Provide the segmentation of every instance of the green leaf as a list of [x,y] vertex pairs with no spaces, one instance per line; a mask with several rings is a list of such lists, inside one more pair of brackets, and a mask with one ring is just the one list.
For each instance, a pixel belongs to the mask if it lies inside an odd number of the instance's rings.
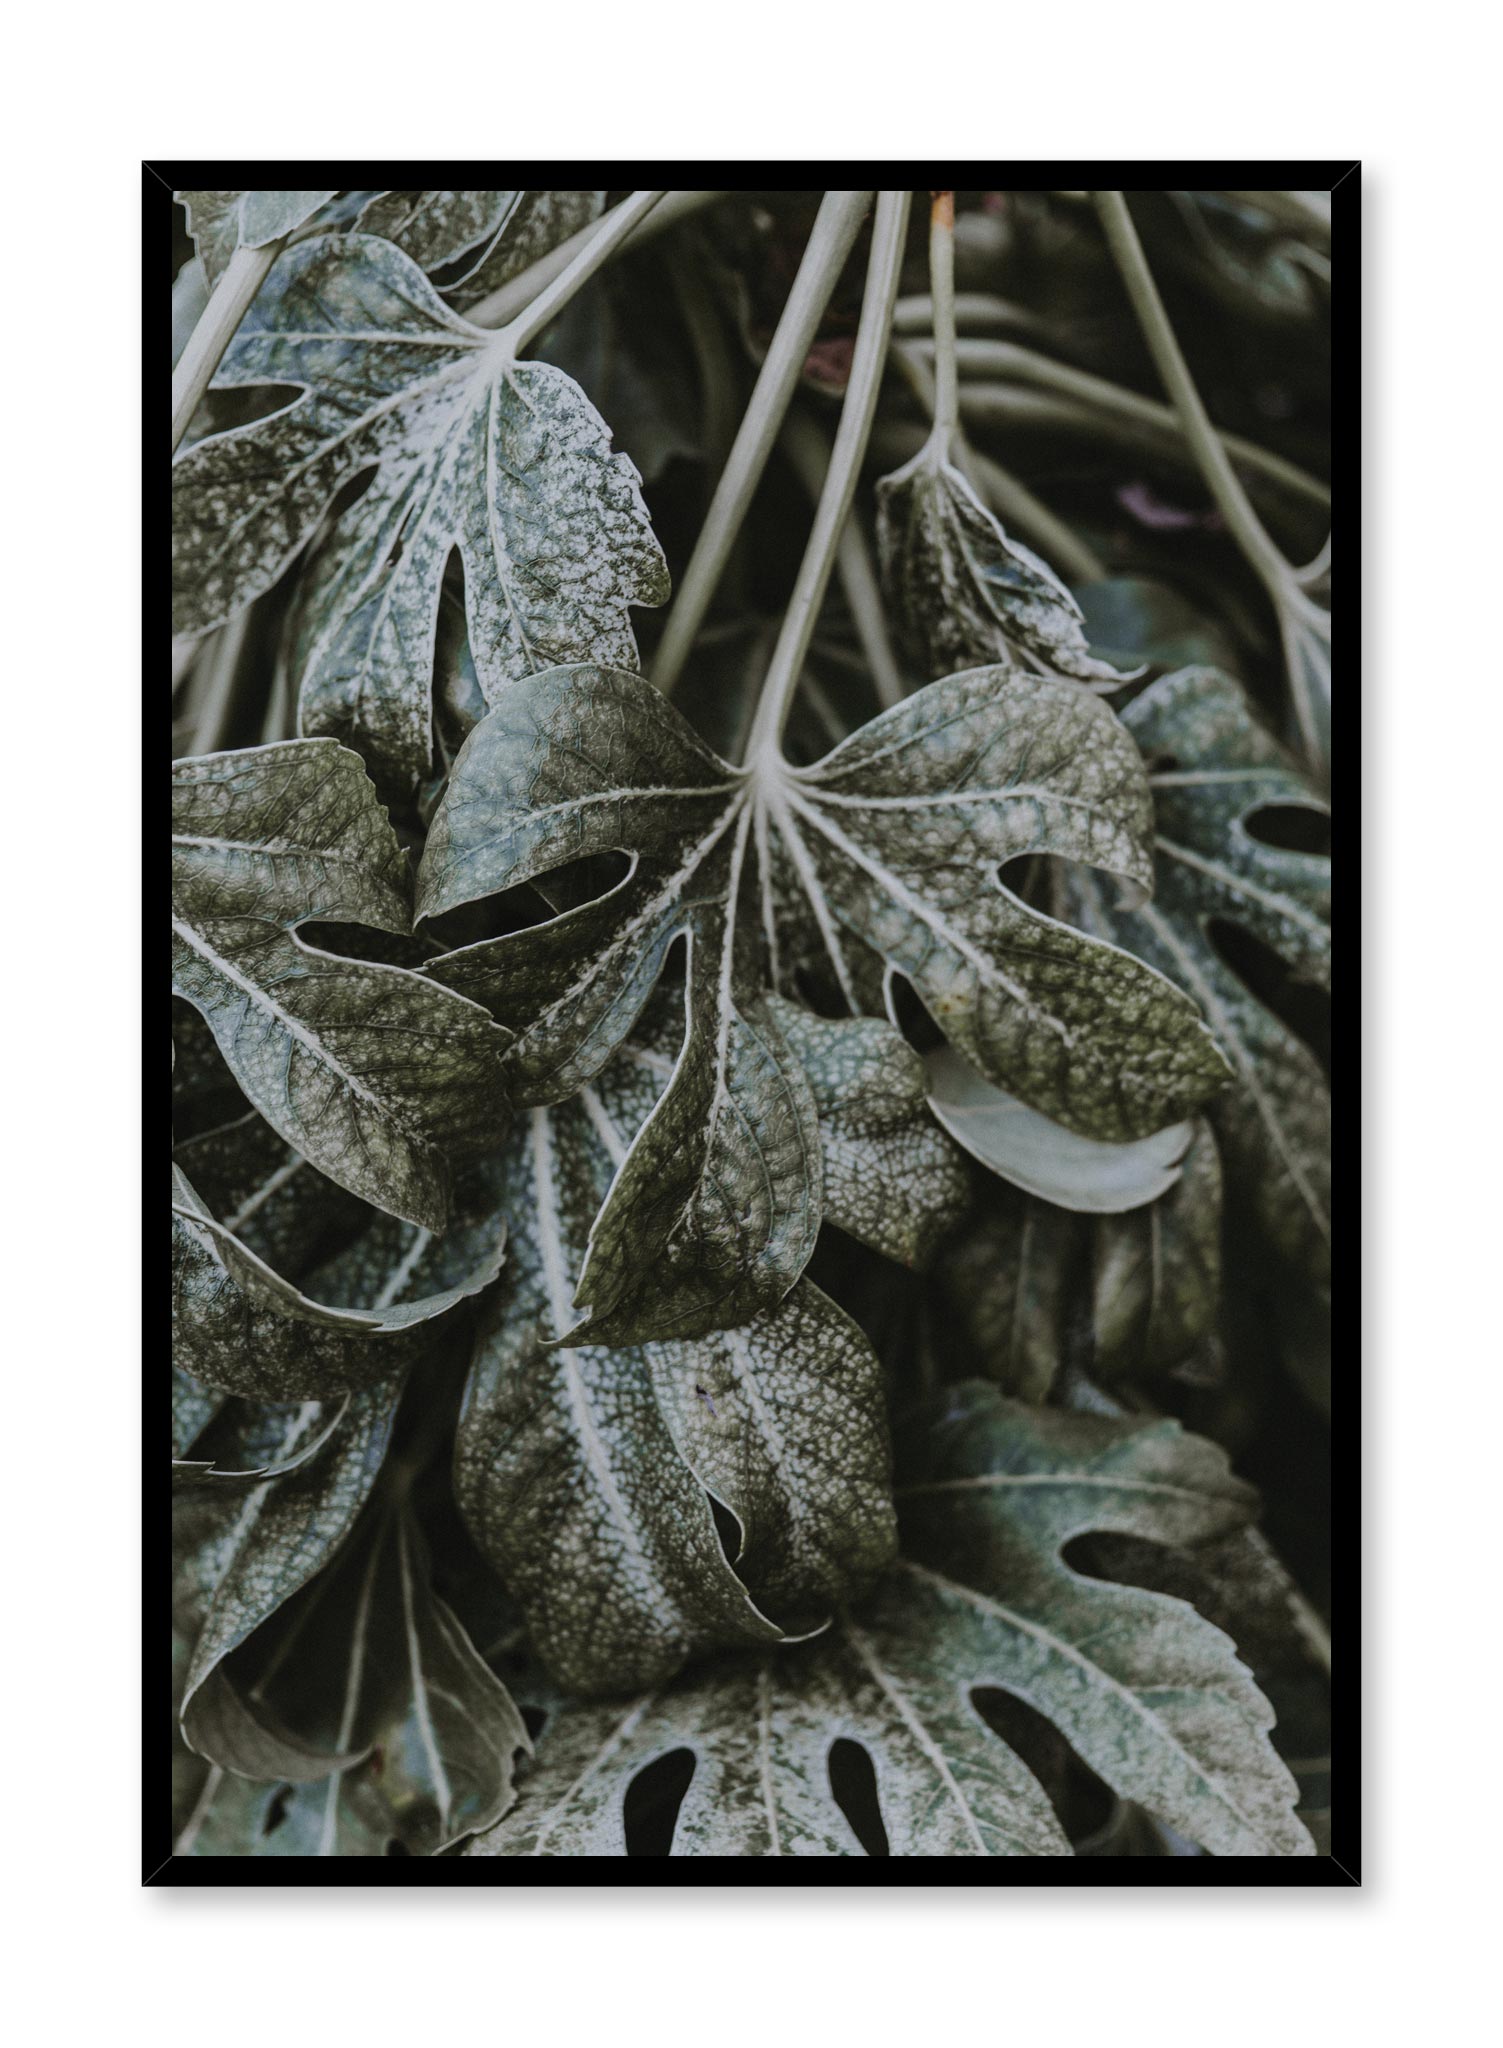
[[1128,707],[1124,719],[1150,760],[1156,815],[1158,888],[1153,902],[1134,911],[1110,910],[1089,877],[1071,877],[1066,903],[1069,913],[1160,966],[1194,996],[1233,1064],[1237,1084],[1207,1108],[1232,1184],[1242,1190],[1267,1241],[1317,1284],[1328,1279],[1330,1251],[1330,1097],[1320,1066],[1303,1043],[1224,962],[1207,931],[1212,919],[1238,925],[1281,957],[1295,979],[1330,988],[1330,858],[1265,844],[1249,829],[1259,810],[1277,805],[1326,816],[1326,806],[1254,716],[1238,684],[1213,670],[1192,669],[1164,677]]
[[1219,1153],[1207,1124],[1199,1120],[1175,1184],[1151,1204],[1126,1214],[1100,1217],[1095,1229],[1093,1291],[1096,1371],[1107,1380],[1163,1374],[1187,1358],[1213,1327],[1220,1290],[1222,1197]]
[[926,1104],[924,1064],[895,1027],[882,1018],[825,1020],[777,996],[770,1004],[789,1046],[808,1076],[818,1115],[823,1161],[824,1219],[897,1262],[913,1268],[928,1267],[939,1244],[965,1213],[970,1194],[969,1175],[954,1146],[936,1124]]
[[1179,1599],[1080,1577],[1058,1555],[1070,1537],[1095,1528],[1151,1535],[1155,1543],[1207,1543],[1244,1524],[1254,1503],[1215,1447],[1168,1424],[1033,1412],[976,1386],[951,1390],[927,1423],[906,1433],[905,1558],[863,1605],[814,1642],[769,1655],[729,1658],[623,1703],[564,1706],[549,1717],[513,1813],[464,1852],[474,1856],[627,1854],[626,1801],[634,1778],[657,1759],[687,1749],[695,1766],[675,1824],[674,1855],[859,1855],[862,1846],[832,1792],[831,1751],[840,1740],[866,1749],[892,1855],[1070,1855],[1043,1788],[979,1714],[973,1694],[1000,1687],[1033,1703],[1112,1787],[1214,1854],[1309,1855],[1313,1845],[1291,1810],[1296,1787],[1266,1739],[1272,1716],[1225,1635]]
[[173,1165],[173,1343],[176,1363],[200,1382],[221,1391],[266,1400],[327,1400],[391,1374],[415,1355],[409,1338],[493,1282],[503,1263],[505,1231],[487,1203],[441,1241],[422,1228],[379,1216],[362,1242],[331,1265],[336,1294],[357,1294],[357,1301],[317,1302],[278,1274],[210,1213],[179,1166]]
[[414,972],[317,951],[292,929],[308,919],[373,924],[388,932],[407,930],[404,857],[358,757],[329,740],[302,740],[176,762],[173,771],[173,987],[202,1014],[245,1096],[287,1142],[342,1187],[426,1229],[441,1230],[447,1219],[451,1153],[462,1155],[500,1140],[508,1107],[500,1060],[505,1038],[482,1011]]
[[[173,1489],[208,1483],[217,1486],[242,1486],[285,1476],[311,1463],[333,1442],[348,1415],[351,1396],[345,1395],[321,1408],[316,1433],[307,1436],[294,1449],[280,1453],[273,1461],[248,1466],[222,1465],[211,1459],[192,1460],[174,1456],[172,1468]],[[189,1444],[223,1408],[223,1400],[217,1396],[208,1396],[209,1406],[189,1438]],[[183,1404],[178,1394],[179,1384],[190,1387],[195,1384],[174,1366],[174,1439]]]
[[409,793],[430,769],[434,646],[441,577],[453,549],[463,561],[470,645],[482,690],[493,704],[509,682],[551,664],[591,656],[628,668],[637,664],[628,606],[664,602],[668,576],[628,458],[610,453],[610,432],[572,380],[549,363],[516,361],[506,337],[475,328],[446,307],[417,265],[390,242],[356,235],[314,238],[291,249],[277,262],[222,362],[217,384],[291,383],[300,395],[274,416],[197,443],[174,464],[174,578],[176,631],[199,631],[222,621],[275,582],[343,486],[374,469],[368,489],[339,516],[303,599],[302,729],[351,737],[381,775]]
[[1139,1140],[1109,1145],[1066,1129],[986,1082],[954,1049],[945,1047],[926,1057],[930,1107],[942,1127],[981,1163],[1026,1192],[1073,1211],[1109,1214],[1136,1208],[1155,1199],[1175,1183],[1194,1128],[1189,1122],[1176,1123]]
[[216,1770],[176,1846],[176,1854],[384,1856],[394,1840],[413,1855],[435,1856],[470,1832],[492,1826],[511,1805],[513,1758],[530,1747],[524,1724],[507,1690],[479,1657],[461,1623],[430,1586],[425,1546],[406,1502],[376,1501],[336,1560],[279,1612],[267,1652],[267,1689],[308,1738],[330,1756],[357,1754],[361,1761],[302,1785],[254,1785]]
[[982,1631],[1008,1669],[1002,1684],[1056,1723],[1079,1755],[1123,1798],[1133,1799],[1214,1855],[1309,1855],[1314,1847],[1292,1812],[1296,1787],[1267,1739],[1274,1717],[1225,1635],[1178,1599],[1082,1577],[1059,1554],[1070,1539],[1093,1529],[1180,1545],[1205,1543],[1244,1524],[1256,1505],[1250,1490],[1230,1476],[1223,1452],[1168,1421],[1122,1420],[1030,1410],[982,1386],[950,1389],[927,1432],[904,1430],[898,1490],[906,1571],[948,1616]]
[[[456,1496],[477,1544],[525,1610],[537,1649],[560,1680],[579,1692],[618,1690],[667,1677],[692,1649],[778,1639],[780,1627],[815,1624],[892,1555],[887,1441],[877,1363],[854,1324],[806,1280],[757,1322],[684,1341],[615,1348],[572,1341],[571,1277],[578,1272],[597,1207],[663,1089],[663,1056],[635,1045],[565,1106],[534,1109],[506,1156],[506,1198],[515,1233],[505,1282],[476,1350],[456,1448]],[[740,1525],[736,1571],[722,1551],[708,1497],[712,1492]]]
[[463,274],[441,285],[445,299],[461,308],[475,303],[598,217],[604,205],[605,191],[515,191],[379,192],[362,209],[356,224],[358,231],[393,241],[430,274],[469,258]]
[[876,485],[877,537],[883,589],[910,663],[920,675],[937,676],[996,663],[1032,669],[1112,688],[1126,679],[1088,650],[1081,609],[1066,586],[1035,553],[1011,538],[932,437],[908,464]]
[[986,1189],[976,1213],[944,1249],[936,1273],[939,1297],[950,1328],[958,1329],[968,1342],[978,1368],[1005,1393],[1039,1404],[1049,1396],[1062,1366],[1074,1356],[1073,1334],[1083,1290],[1080,1271],[1083,1225],[1078,1217],[1005,1184],[993,1183]]
[[288,235],[335,195],[332,191],[178,191],[173,196],[184,205],[196,251],[212,290],[238,247],[259,248]]
[[752,930],[740,913],[753,821],[744,779],[713,755],[652,686],[624,672],[589,667],[553,670],[515,686],[466,739],[431,827],[420,871],[421,914],[428,917],[539,876],[576,857],[630,848],[632,873],[610,893],[542,925],[440,957],[426,971],[515,1025],[507,1066],[522,1100],[561,1102],[596,1075],[634,1027],[678,939],[688,941],[685,1040],[670,1084],[634,1143],[599,1219],[575,1296],[596,1335],[687,1337],[746,1321],[783,1298],[811,1255],[821,1216],[820,1136],[810,1087],[764,999]]
[[[766,754],[739,770],[716,757],[648,684],[625,672],[585,666],[552,670],[516,685],[467,738],[434,818],[419,872],[418,915],[431,918],[592,855],[627,850],[632,867],[616,888],[541,925],[442,955],[426,971],[480,1001],[517,1033],[507,1061],[523,1100],[558,1102],[594,1075],[631,1030],[678,940],[687,942],[686,1035],[674,1079],[613,1187],[577,1296],[598,1324],[621,1304],[631,1337],[686,1334],[749,1316],[781,1297],[808,1258],[821,1212],[814,1109],[805,1078],[762,994],[779,980],[779,903],[796,905],[858,1008],[841,931],[909,978],[944,1031],[988,1077],[1074,1129],[1110,1139],[1142,1136],[1192,1109],[1225,1078],[1225,1065],[1188,999],[1160,974],[1031,910],[994,881],[1001,863],[1026,851],[1049,850],[1147,885],[1148,798],[1139,757],[1109,710],[1072,686],[995,669],[949,678],[877,718],[811,770]],[[747,904],[759,868],[760,930]],[[649,1299],[628,1292],[651,1269]]]
[[[174,1508],[174,1547],[179,1566],[174,1615],[194,1643],[179,1718],[188,1745],[211,1762],[240,1775],[305,1781],[326,1775],[337,1759],[310,1749],[237,1689],[223,1662],[331,1558],[352,1527],[385,1459],[401,1376],[356,1395],[345,1426],[328,1454],[280,1479],[264,1480],[247,1495],[200,1488],[180,1496]],[[320,1420],[307,1404],[291,1413],[236,1416],[230,1442],[211,1432],[207,1440],[216,1462],[277,1463],[291,1456]]]

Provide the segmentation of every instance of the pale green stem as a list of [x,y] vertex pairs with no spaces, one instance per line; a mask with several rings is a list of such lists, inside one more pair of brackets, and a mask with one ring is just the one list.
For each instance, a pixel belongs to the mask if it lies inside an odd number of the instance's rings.
[[520,356],[577,292],[614,253],[667,194],[661,190],[635,192],[597,223],[572,260],[508,324],[496,331],[494,346],[505,348],[513,357]]
[[[836,569],[879,705],[886,710],[900,701],[906,693],[904,679],[892,649],[878,583],[861,522],[855,515],[848,517],[837,548]],[[795,408],[785,422],[779,444],[812,498],[817,502],[829,467],[831,449],[821,429],[812,419]]]
[[1317,770],[1326,767],[1328,755],[1308,675],[1300,655],[1297,636],[1301,621],[1322,637],[1326,689],[1329,685],[1330,617],[1301,588],[1295,571],[1262,526],[1201,400],[1159,294],[1122,192],[1097,192],[1094,197],[1106,237],[1156,365],[1173,402],[1203,478],[1242,552],[1263,582],[1279,620],[1292,699],[1307,753]]
[[[989,402],[1005,395],[994,385],[969,381],[972,376],[1005,378],[1078,400],[1085,406],[1144,429],[1165,441],[1184,447],[1186,439],[1177,413],[1171,407],[1015,343],[968,336],[957,342],[957,362],[961,377],[960,401],[962,416],[974,413],[985,419]],[[1245,469],[1326,511],[1330,507],[1329,487],[1284,458],[1234,434],[1219,435],[1228,456]],[[905,346],[924,352],[929,347],[927,337],[917,337]]]
[[855,346],[832,456],[810,535],[761,694],[747,759],[778,750],[854,493],[876,408],[889,341],[891,317],[901,268],[911,196],[907,191],[878,194],[872,248]]
[[1208,489],[1247,559],[1264,582],[1275,605],[1282,605],[1289,580],[1289,565],[1258,519],[1196,388],[1153,279],[1122,192],[1104,191],[1094,194],[1103,229],[1147,343]]
[[232,717],[235,687],[252,607],[246,607],[217,632],[206,650],[206,667],[201,701],[197,716],[190,752],[196,756],[219,751]]
[[954,192],[948,191],[935,194],[932,201],[929,249],[935,366],[934,437],[942,460],[948,460],[959,422],[954,275]]
[[172,374],[172,450],[175,454],[225,352],[285,241],[284,237],[259,249],[237,248],[214,289]]
[[[599,224],[591,223],[470,308],[465,316],[472,325],[489,329],[501,328],[525,310],[543,289],[556,279],[592,240]],[[637,222],[627,240],[627,246],[639,246],[683,219],[730,195],[717,191],[677,191],[668,193],[646,219]]]
[[[1018,479],[989,457],[977,452],[962,435],[956,447],[957,466],[998,516],[1028,536],[1066,581],[1084,583],[1100,580],[1106,573],[1105,565],[1071,530]],[[894,348],[893,358],[926,411],[933,413],[936,402],[935,379],[909,344]]]
[[[1042,324],[1037,316],[1025,308],[996,295],[983,293],[955,293],[953,301],[956,332],[969,332],[977,330],[1017,328],[1037,332]],[[894,315],[894,334],[902,336],[921,336],[927,340],[934,331],[933,298],[926,293],[905,296],[897,302]]]
[[762,475],[814,337],[871,201],[871,192],[826,192],[799,269],[671,609],[651,670],[652,681],[667,695],[675,688]]

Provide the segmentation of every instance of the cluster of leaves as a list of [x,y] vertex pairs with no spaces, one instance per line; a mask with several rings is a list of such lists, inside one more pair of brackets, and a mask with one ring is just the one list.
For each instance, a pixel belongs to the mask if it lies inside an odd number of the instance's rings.
[[[627,240],[609,192],[179,192],[176,347],[245,247],[277,251],[174,460],[173,1848],[180,1855],[1310,1855],[1325,1844],[1329,1802],[1322,1465],[1329,1418],[1328,709],[1310,755],[1284,629],[1205,502],[1189,439],[1157,398],[1106,243],[1073,194],[941,194],[929,254],[895,194],[837,259],[776,461],[776,322],[820,195],[680,195]],[[1181,194],[1143,210],[1144,235],[1247,490],[1287,558],[1316,552],[1328,251],[1310,195]],[[762,444],[674,700],[640,669],[738,456],[747,401]],[[836,508],[801,639],[789,624],[811,436]],[[1264,418],[1216,381],[1253,326],[1268,342]]]

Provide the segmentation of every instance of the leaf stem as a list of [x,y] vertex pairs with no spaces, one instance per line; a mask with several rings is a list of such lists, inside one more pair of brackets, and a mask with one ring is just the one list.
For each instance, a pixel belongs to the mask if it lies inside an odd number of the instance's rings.
[[667,194],[663,191],[635,191],[594,226],[587,240],[565,267],[531,299],[516,317],[496,332],[495,346],[504,346],[512,356],[519,356]]
[[651,670],[652,680],[664,694],[672,694],[705,617],[718,582],[762,476],[814,336],[872,200],[872,193],[827,191],[824,196],[796,276],[671,609]]
[[[836,569],[880,708],[891,708],[906,695],[906,685],[890,641],[876,571],[859,517],[848,516],[837,547]],[[812,418],[795,408],[784,423],[779,445],[812,498],[817,502],[830,462],[830,446],[820,428]]]
[[889,342],[891,317],[901,270],[911,193],[904,191],[878,194],[871,253],[852,363],[831,459],[808,542],[759,702],[747,758],[778,750],[854,493],[876,406]]
[[1205,482],[1240,547],[1269,590],[1276,605],[1282,603],[1289,567],[1258,519],[1197,390],[1149,268],[1122,191],[1100,191],[1093,194],[1105,235],[1149,348]]
[[932,194],[929,251],[935,368],[934,438],[942,460],[948,460],[959,421],[954,274],[954,191],[939,191]]
[[[963,337],[956,344],[957,365],[962,378],[960,400],[962,418],[973,412],[985,420],[989,403],[1011,394],[988,378],[1049,391],[1164,441],[1171,435],[1176,450],[1187,444],[1178,414],[1169,406],[1017,343],[981,337]],[[1218,436],[1229,458],[1243,469],[1328,513],[1330,504],[1329,487],[1293,463],[1240,436],[1223,433]],[[931,345],[925,333],[904,344],[911,350],[925,354]]]
[[1121,191],[1103,191],[1093,194],[1105,235],[1154,360],[1175,408],[1203,478],[1242,552],[1263,582],[1279,622],[1292,701],[1305,748],[1313,765],[1323,772],[1329,759],[1329,723],[1315,700],[1329,689],[1330,618],[1306,595],[1296,572],[1262,526],[1201,400],[1155,284],[1124,197]]
[[[542,290],[558,277],[597,234],[600,223],[589,224],[470,308],[465,316],[472,325],[488,329],[500,329],[526,309]],[[677,222],[729,195],[720,191],[675,191],[667,193],[646,220],[638,219],[628,240],[635,246],[664,231]]]
[[260,248],[239,247],[235,251],[198,320],[172,375],[172,453],[176,452],[226,350],[286,240],[285,236]]
[[[956,446],[955,463],[1000,519],[1011,522],[1037,545],[1058,573],[1071,582],[1086,583],[1102,579],[1107,572],[1099,557],[1073,534],[1070,528],[1009,471],[972,447],[962,433]],[[893,349],[894,360],[925,410],[934,413],[938,399],[932,374],[910,344],[899,344]]]

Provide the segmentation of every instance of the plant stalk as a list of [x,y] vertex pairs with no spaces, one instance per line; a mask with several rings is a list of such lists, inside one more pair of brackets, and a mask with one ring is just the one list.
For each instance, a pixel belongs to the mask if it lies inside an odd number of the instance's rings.
[[[1152,453],[1157,443],[1183,449],[1186,438],[1174,408],[1011,341],[966,336],[957,341],[957,363],[962,379],[960,398],[961,414],[987,418],[988,410],[1014,395],[1004,386],[984,380],[995,378],[1053,393],[1154,437],[1142,444]],[[1329,511],[1330,489],[1302,468],[1242,437],[1224,432],[1219,437],[1231,461],[1322,510]],[[924,353],[931,347],[927,333],[904,343],[909,350]]]
[[929,252],[935,366],[934,437],[941,459],[948,461],[959,423],[954,274],[954,191],[939,191],[932,195]]
[[778,750],[852,500],[875,412],[889,341],[891,320],[901,269],[911,196],[910,192],[880,192],[877,202],[870,260],[852,363],[831,460],[804,555],[758,705],[747,758]]
[[[859,516],[848,516],[837,548],[836,569],[880,708],[889,709],[906,695],[906,686],[889,637],[877,576]],[[830,447],[816,421],[795,408],[785,421],[779,445],[816,504],[830,463]]]
[[871,201],[871,192],[829,192],[825,194],[796,276],[677,593],[651,671],[652,681],[667,695],[675,688],[767,463],[808,352]]
[[630,235],[667,194],[662,191],[636,191],[595,225],[575,255],[542,290],[529,300],[524,309],[496,333],[495,346],[505,347],[512,356],[519,356]]
[[1102,190],[1094,195],[1103,230],[1149,348],[1205,482],[1235,539],[1267,588],[1276,606],[1282,606],[1289,577],[1288,564],[1259,521],[1197,390],[1155,284],[1122,192]]
[[172,374],[172,453],[176,452],[226,350],[286,240],[282,238],[261,248],[237,248],[209,299]]
[[[1070,582],[1084,583],[1103,579],[1107,569],[1097,556],[1044,504],[1015,477],[989,457],[974,449],[962,434],[956,452],[956,465],[1000,519],[1010,522],[1034,541],[1055,569]],[[900,344],[893,350],[895,361],[926,411],[933,412],[937,403],[934,378],[910,345]]]
[[[526,309],[539,293],[560,275],[596,235],[600,223],[591,223],[474,305],[465,316],[472,325],[489,329],[500,329]],[[667,193],[646,220],[638,219],[628,240],[636,246],[729,194],[719,191],[676,191]]]

